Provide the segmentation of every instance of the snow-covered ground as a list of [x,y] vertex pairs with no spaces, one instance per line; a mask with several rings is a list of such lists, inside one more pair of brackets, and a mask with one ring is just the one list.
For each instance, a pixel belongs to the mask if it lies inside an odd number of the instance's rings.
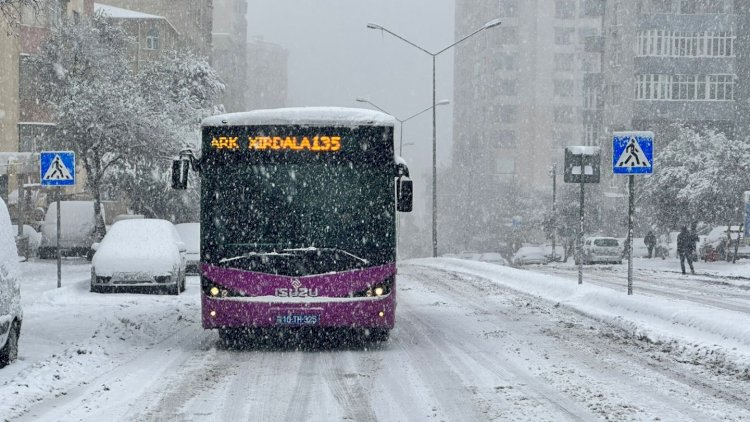
[[19,361],[0,370],[0,414],[6,420],[219,420],[449,420],[750,420],[750,281],[748,264],[696,263],[699,276],[681,276],[676,260],[636,260],[635,295],[627,296],[623,288],[626,266],[585,266],[584,285],[577,285],[577,268],[569,264],[533,267],[523,270],[458,259],[443,258],[405,261],[400,264],[398,323],[388,344],[357,344],[311,345],[304,340],[281,345],[273,343],[237,350],[217,347],[218,335],[200,328],[198,277],[188,277],[188,291],[180,296],[128,294],[95,294],[88,291],[90,265],[84,261],[65,260],[62,287],[57,290],[55,261],[34,261],[21,264],[24,316]]

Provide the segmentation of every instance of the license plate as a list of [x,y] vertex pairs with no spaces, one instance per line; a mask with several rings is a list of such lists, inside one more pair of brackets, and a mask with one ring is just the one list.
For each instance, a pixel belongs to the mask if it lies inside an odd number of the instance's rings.
[[319,315],[290,314],[291,315],[276,315],[276,325],[317,325],[320,319]]

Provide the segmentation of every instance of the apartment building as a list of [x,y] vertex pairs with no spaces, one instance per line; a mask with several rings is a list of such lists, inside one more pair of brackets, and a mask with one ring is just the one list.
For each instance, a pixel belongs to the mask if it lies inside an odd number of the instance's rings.
[[255,109],[283,107],[287,105],[288,77],[288,51],[279,45],[265,41],[260,37],[256,37],[247,44],[247,76],[245,96],[245,107],[249,110]]

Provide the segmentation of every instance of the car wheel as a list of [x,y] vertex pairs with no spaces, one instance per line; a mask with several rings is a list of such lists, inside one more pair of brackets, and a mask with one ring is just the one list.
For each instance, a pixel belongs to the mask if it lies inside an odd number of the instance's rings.
[[18,353],[18,340],[20,332],[20,328],[18,323],[14,322],[11,327],[9,332],[5,346],[0,350],[0,367],[3,367],[11,363],[17,359]]

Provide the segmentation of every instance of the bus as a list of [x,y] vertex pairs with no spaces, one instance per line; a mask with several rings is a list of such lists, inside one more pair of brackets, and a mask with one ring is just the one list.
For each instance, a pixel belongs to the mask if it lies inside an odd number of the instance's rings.
[[204,329],[218,329],[221,339],[227,341],[252,329],[307,327],[312,328],[354,328],[375,341],[386,341],[395,323],[396,297],[396,213],[412,211],[413,186],[406,163],[394,154],[394,117],[380,112],[361,109],[329,107],[302,107],[259,110],[214,116],[203,120],[200,157],[192,150],[183,150],[172,166],[172,188],[186,189],[190,170],[200,175],[200,264],[202,322]]

